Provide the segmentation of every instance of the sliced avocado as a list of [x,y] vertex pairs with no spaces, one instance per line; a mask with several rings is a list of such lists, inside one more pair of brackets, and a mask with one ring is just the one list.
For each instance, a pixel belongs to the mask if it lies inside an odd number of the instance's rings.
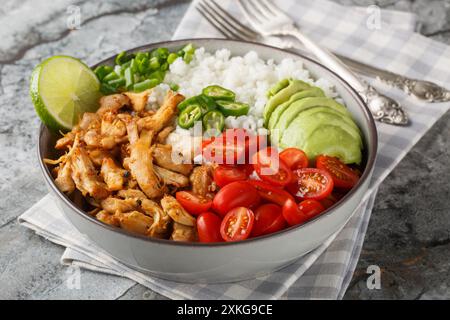
[[327,107],[314,107],[300,113],[291,123],[288,128],[284,131],[285,133],[293,131],[294,135],[296,128],[300,127],[306,134],[308,136],[315,130],[317,126],[326,125],[332,125],[340,127],[354,137],[358,141],[361,148],[363,147],[363,144],[360,131],[358,127],[352,119],[343,115],[334,109]]
[[334,100],[329,98],[317,98],[313,97],[311,98],[305,98],[294,102],[286,108],[284,112],[280,116],[278,121],[271,130],[271,140],[273,144],[277,145],[281,138],[282,134],[293,120],[296,118],[299,113],[308,109],[320,106],[328,107],[334,109],[343,115],[349,117],[351,120],[351,115],[346,107],[338,103]]
[[264,117],[265,127],[268,124],[270,116],[275,108],[281,104],[289,100],[291,96],[299,91],[305,90],[310,88],[311,86],[307,83],[300,80],[288,80],[289,84],[285,87],[286,81],[286,79],[279,82],[280,86],[277,87],[278,83],[273,89],[277,92],[272,96],[269,99],[265,106],[263,117]]
[[296,147],[304,151],[310,160],[314,160],[318,155],[325,154],[330,156],[337,157],[347,164],[353,163],[360,164],[362,156],[361,149],[357,140],[351,135],[340,127],[331,125],[322,125],[324,126],[319,126],[307,137],[305,137],[305,132],[298,130],[295,135],[291,135],[290,140],[284,139],[280,144],[281,148]]
[[318,87],[310,87],[312,88],[302,91],[298,92],[291,96],[289,100],[275,108],[272,113],[269,120],[267,128],[270,130],[271,129],[275,126],[278,121],[279,118],[286,108],[291,104],[296,101],[304,98],[313,97],[325,97],[323,90]]

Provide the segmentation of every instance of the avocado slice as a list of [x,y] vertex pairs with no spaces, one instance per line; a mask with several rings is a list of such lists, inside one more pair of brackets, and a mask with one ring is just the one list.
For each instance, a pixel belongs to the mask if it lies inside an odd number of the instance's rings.
[[332,125],[340,127],[354,137],[358,142],[360,147],[362,148],[363,144],[360,131],[358,127],[353,120],[343,115],[334,109],[327,107],[313,107],[315,108],[308,109],[302,112],[294,119],[286,130],[285,130],[281,139],[289,139],[290,135],[295,135],[298,128],[301,128],[305,132],[307,137],[315,130],[317,126],[326,125]]
[[270,117],[268,124],[267,129],[271,129],[275,126],[279,119],[279,118],[284,111],[294,102],[301,99],[311,97],[325,97],[323,90],[318,87],[312,87],[309,89],[307,89],[303,91],[298,92],[291,96],[289,100],[275,108]]
[[353,163],[360,164],[362,159],[362,153],[359,145],[349,133],[340,127],[329,125],[319,126],[308,138],[302,150],[307,154],[309,159],[315,159],[318,155],[323,154],[339,158],[342,161],[347,164]]
[[349,117],[351,120],[351,115],[347,109],[347,108],[333,100],[334,99],[319,97],[320,98],[313,97],[309,98],[305,98],[294,102],[286,108],[279,118],[278,122],[274,126],[271,130],[271,143],[277,146],[281,138],[281,135],[295,118],[303,111],[312,108],[320,106],[328,107],[334,109],[343,115]]
[[272,96],[271,96],[265,106],[263,115],[264,121],[264,125],[267,126],[270,116],[275,108],[281,104],[289,100],[291,96],[299,91],[302,91],[310,88],[311,86],[307,83],[300,80],[288,80],[289,82],[286,87],[286,79],[282,80],[276,85],[272,88],[270,92],[277,92]]

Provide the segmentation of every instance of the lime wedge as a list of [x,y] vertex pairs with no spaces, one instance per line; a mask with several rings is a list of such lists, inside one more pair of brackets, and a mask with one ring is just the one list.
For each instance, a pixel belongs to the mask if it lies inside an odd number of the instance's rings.
[[34,68],[32,73],[30,83],[30,95],[37,113],[44,124],[50,129],[54,131],[66,131],[71,130],[73,126],[77,124],[84,112],[93,112],[97,110],[99,106],[99,100],[101,96],[100,89],[100,83],[93,71],[81,61],[72,57],[66,56],[55,56],[47,59]]

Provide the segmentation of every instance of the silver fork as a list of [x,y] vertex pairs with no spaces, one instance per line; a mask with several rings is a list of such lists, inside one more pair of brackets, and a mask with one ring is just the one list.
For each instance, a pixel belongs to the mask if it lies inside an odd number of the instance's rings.
[[[280,38],[279,32],[266,31],[258,33],[250,29],[229,14],[213,0],[203,0],[198,3],[197,8],[202,15],[226,37],[240,40],[260,42],[287,49],[294,48],[298,50],[298,47],[291,41]],[[329,55],[340,64],[341,71],[335,69],[341,76],[349,74],[352,81],[351,85],[364,97],[375,119],[379,121],[391,124],[404,125],[408,123],[408,119],[405,113],[399,105],[394,100],[379,93],[372,87],[359,80],[346,66],[330,53],[325,51],[325,56]],[[258,25],[264,24],[270,15],[268,14],[258,20],[254,16],[245,6],[258,1],[250,1],[244,5],[240,0],[239,1],[244,10],[247,17],[252,15],[251,20]],[[269,10],[270,3],[264,0],[264,3],[258,3],[259,6],[264,6],[264,10]],[[276,14],[277,19],[284,16]],[[319,48],[320,52],[324,53],[323,49]],[[292,22],[291,26],[295,27]],[[318,46],[313,43],[316,48]]]

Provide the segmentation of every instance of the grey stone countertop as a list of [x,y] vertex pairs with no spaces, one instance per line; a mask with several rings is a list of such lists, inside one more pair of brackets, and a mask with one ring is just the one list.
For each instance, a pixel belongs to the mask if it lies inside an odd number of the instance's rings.
[[[59,1],[3,0],[0,11],[0,117],[0,299],[159,299],[163,297],[127,279],[82,270],[81,290],[69,290],[66,285],[67,269],[58,263],[64,248],[51,243],[18,225],[17,217],[47,193],[37,166],[36,153],[36,139],[39,120],[36,116],[28,95],[28,80],[32,69],[42,58],[57,54],[66,54],[78,57],[90,64],[123,50],[142,44],[170,39],[190,1],[161,0]],[[380,187],[358,266],[346,295],[346,299],[381,299],[450,298],[450,169],[450,113],[447,113],[427,134],[404,159]],[[344,4],[367,5],[376,4],[381,7],[415,12],[420,16],[421,33],[450,44],[450,0],[405,0],[401,1],[381,0],[336,0]],[[380,290],[369,290],[366,285],[368,265],[379,265],[382,271]],[[72,32],[66,27],[72,4],[81,8],[81,28]]]

